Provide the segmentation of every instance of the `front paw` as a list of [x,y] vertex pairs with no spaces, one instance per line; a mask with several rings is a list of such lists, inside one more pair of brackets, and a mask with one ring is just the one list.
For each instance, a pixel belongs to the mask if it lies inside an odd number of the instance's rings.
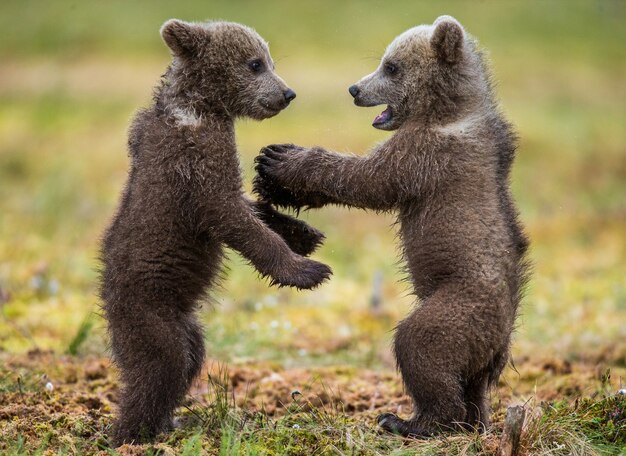
[[262,148],[261,151],[264,154],[277,158],[291,155],[292,156],[303,153],[306,154],[310,153],[312,149],[305,147],[300,146],[290,143],[284,143],[282,144],[271,144]]
[[257,175],[253,182],[253,191],[264,201],[270,202],[279,207],[296,209],[305,208],[319,208],[329,203],[329,199],[323,194],[306,190],[299,176],[303,173],[304,159],[310,157],[313,150],[290,144],[271,145],[261,149],[261,154],[255,158]]
[[302,171],[302,161],[306,156],[306,149],[290,144],[285,145],[270,145],[261,149],[260,154],[255,158],[256,166],[256,170],[259,175],[273,182],[279,186],[287,188],[297,187],[300,183]]
[[311,254],[323,243],[325,236],[322,232],[302,221],[293,218],[293,221],[285,226],[283,230],[280,234],[291,249],[291,250],[300,255],[304,256],[308,256]]
[[262,148],[255,160],[257,164],[256,168],[259,174],[266,176],[275,181],[281,185],[286,186],[294,179],[298,165],[297,161],[306,153],[307,149],[291,144],[283,144],[281,145],[270,145]]
[[322,263],[302,257],[299,258],[295,265],[289,268],[289,270],[272,277],[272,285],[277,284],[281,286],[288,286],[300,289],[312,289],[329,279],[333,272],[330,267]]
[[260,163],[257,162],[256,170],[257,174],[253,181],[253,192],[259,196],[262,201],[270,202],[279,207],[295,209],[299,209],[304,206],[298,198],[296,194],[290,190],[278,184],[275,179],[270,176],[267,170],[262,168]]
[[303,221],[282,213],[273,208],[270,204],[266,203],[256,202],[257,214],[268,227],[281,236],[293,252],[303,256],[307,256],[314,252],[322,243],[325,238],[324,234],[320,231]]

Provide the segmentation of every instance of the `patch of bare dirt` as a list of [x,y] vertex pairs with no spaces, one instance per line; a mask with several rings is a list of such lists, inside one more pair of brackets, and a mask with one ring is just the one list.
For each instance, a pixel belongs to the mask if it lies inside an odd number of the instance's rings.
[[[34,350],[22,356],[0,356],[0,436],[0,451],[19,435],[37,441],[47,437],[51,445],[71,442],[72,438],[80,437],[104,448],[117,399],[118,386],[116,370],[107,359],[93,357],[79,358]],[[209,360],[206,364],[202,375],[193,385],[187,403],[191,408],[206,405],[213,399],[209,378],[226,378],[230,395],[237,406],[250,411],[260,411],[271,417],[279,417],[288,413],[290,404],[296,402],[304,409],[321,408],[348,415],[372,424],[380,412],[392,412],[405,416],[411,413],[411,401],[404,393],[399,375],[391,369],[374,370],[345,367],[296,368],[287,369],[267,363],[255,363],[229,366],[224,375],[224,364]],[[575,399],[597,395],[602,389],[616,391],[624,385],[626,370],[619,365],[609,368],[598,360],[568,361],[557,359],[524,359],[517,360],[515,369],[507,369],[493,398],[495,418],[500,419],[507,405],[533,400],[537,402]],[[135,447],[123,448],[120,453],[132,455]]]

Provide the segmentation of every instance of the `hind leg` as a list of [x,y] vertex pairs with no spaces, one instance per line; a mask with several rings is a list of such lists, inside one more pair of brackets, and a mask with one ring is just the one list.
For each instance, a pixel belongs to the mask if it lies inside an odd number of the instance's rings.
[[481,432],[486,432],[490,424],[490,408],[488,392],[489,388],[489,377],[488,372],[484,372],[471,379],[467,384],[465,390],[465,402],[467,410],[465,421],[470,428],[477,429]]
[[510,334],[505,340],[505,348],[496,352],[495,356],[488,360],[486,368],[470,379],[467,383],[465,391],[465,398],[467,409],[467,413],[466,422],[473,428],[477,428],[482,432],[486,432],[490,425],[490,420],[491,410],[489,396],[489,389],[497,384],[498,380],[508,361],[510,356],[508,347],[510,338]]
[[428,436],[447,430],[459,429],[466,417],[466,407],[463,395],[462,379],[460,375],[461,363],[464,358],[463,343],[458,339],[449,315],[439,312],[440,308],[432,302],[433,306],[425,305],[417,309],[407,318],[398,325],[396,332],[394,346],[398,367],[400,371],[407,391],[414,401],[414,415],[410,420],[404,420],[392,414],[383,414],[378,419],[379,425],[388,431],[406,436]]
[[189,357],[190,361],[187,374],[187,383],[190,387],[193,381],[200,373],[203,365],[205,354],[204,338],[202,328],[193,316],[188,319],[185,329],[189,346]]
[[[189,348],[189,364],[187,368],[187,374],[186,379],[187,385],[185,389],[187,392],[196,378],[200,375],[204,362],[205,350],[203,333],[202,328],[198,323],[194,315],[190,315],[186,322],[184,329],[187,336],[187,340]],[[185,424],[177,417],[175,417],[172,422],[172,426],[176,428],[183,426]]]
[[187,316],[174,309],[148,309],[144,312],[133,311],[131,315],[121,314],[109,314],[109,326],[114,359],[120,371],[122,386],[120,397],[118,418],[113,428],[113,445],[118,446],[124,443],[136,443],[152,439],[159,433],[171,430],[174,411],[188,389],[191,374],[199,369],[197,360],[193,361],[188,336],[188,325]]

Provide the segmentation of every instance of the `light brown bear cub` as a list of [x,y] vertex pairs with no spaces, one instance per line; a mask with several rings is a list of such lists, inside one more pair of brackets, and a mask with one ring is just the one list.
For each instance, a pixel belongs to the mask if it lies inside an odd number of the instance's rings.
[[444,15],[432,25],[417,26],[400,35],[388,47],[378,69],[348,89],[358,106],[389,105],[373,122],[375,128],[397,131],[391,138],[364,157],[340,155],[319,147],[305,148],[292,145],[272,145],[263,150],[257,164],[256,192],[277,205],[299,208],[338,204],[382,211],[397,211],[404,255],[420,305],[397,326],[394,345],[397,363],[407,390],[414,400],[414,415],[406,421],[390,413],[379,416],[379,423],[384,429],[404,435],[427,436],[442,430],[468,426],[489,426],[489,388],[495,385],[509,357],[509,348],[520,297],[527,275],[524,257],[528,245],[509,191],[509,173],[517,143],[512,128],[500,113],[484,62],[476,43],[456,20]]
[[173,60],[155,93],[153,105],[137,114],[131,127],[129,141],[131,168],[118,211],[105,236],[102,248],[103,266],[101,292],[110,333],[113,358],[120,370],[122,385],[118,417],[113,430],[113,443],[117,445],[150,439],[159,433],[171,429],[173,413],[201,368],[204,356],[203,335],[195,315],[198,300],[208,289],[219,273],[224,245],[237,250],[262,274],[278,284],[300,288],[312,288],[328,278],[331,272],[327,266],[304,257],[313,251],[323,238],[322,234],[302,222],[274,211],[268,204],[256,204],[244,196],[234,133],[234,119],[245,116],[260,120],[274,116],[288,105],[295,95],[275,73],[267,44],[254,30],[238,24],[225,22],[193,23],[170,20],[161,29],[162,37],[172,51]]

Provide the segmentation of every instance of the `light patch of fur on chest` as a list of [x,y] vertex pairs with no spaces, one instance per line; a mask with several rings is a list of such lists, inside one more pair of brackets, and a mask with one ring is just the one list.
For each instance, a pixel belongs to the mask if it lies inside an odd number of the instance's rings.
[[447,124],[434,127],[435,130],[443,134],[448,135],[459,136],[471,134],[481,123],[482,117],[478,115],[469,115],[453,122]]
[[197,115],[194,110],[182,108],[177,107],[172,110],[172,114],[175,120],[176,126],[180,128],[185,127],[198,128],[202,123],[202,116]]

